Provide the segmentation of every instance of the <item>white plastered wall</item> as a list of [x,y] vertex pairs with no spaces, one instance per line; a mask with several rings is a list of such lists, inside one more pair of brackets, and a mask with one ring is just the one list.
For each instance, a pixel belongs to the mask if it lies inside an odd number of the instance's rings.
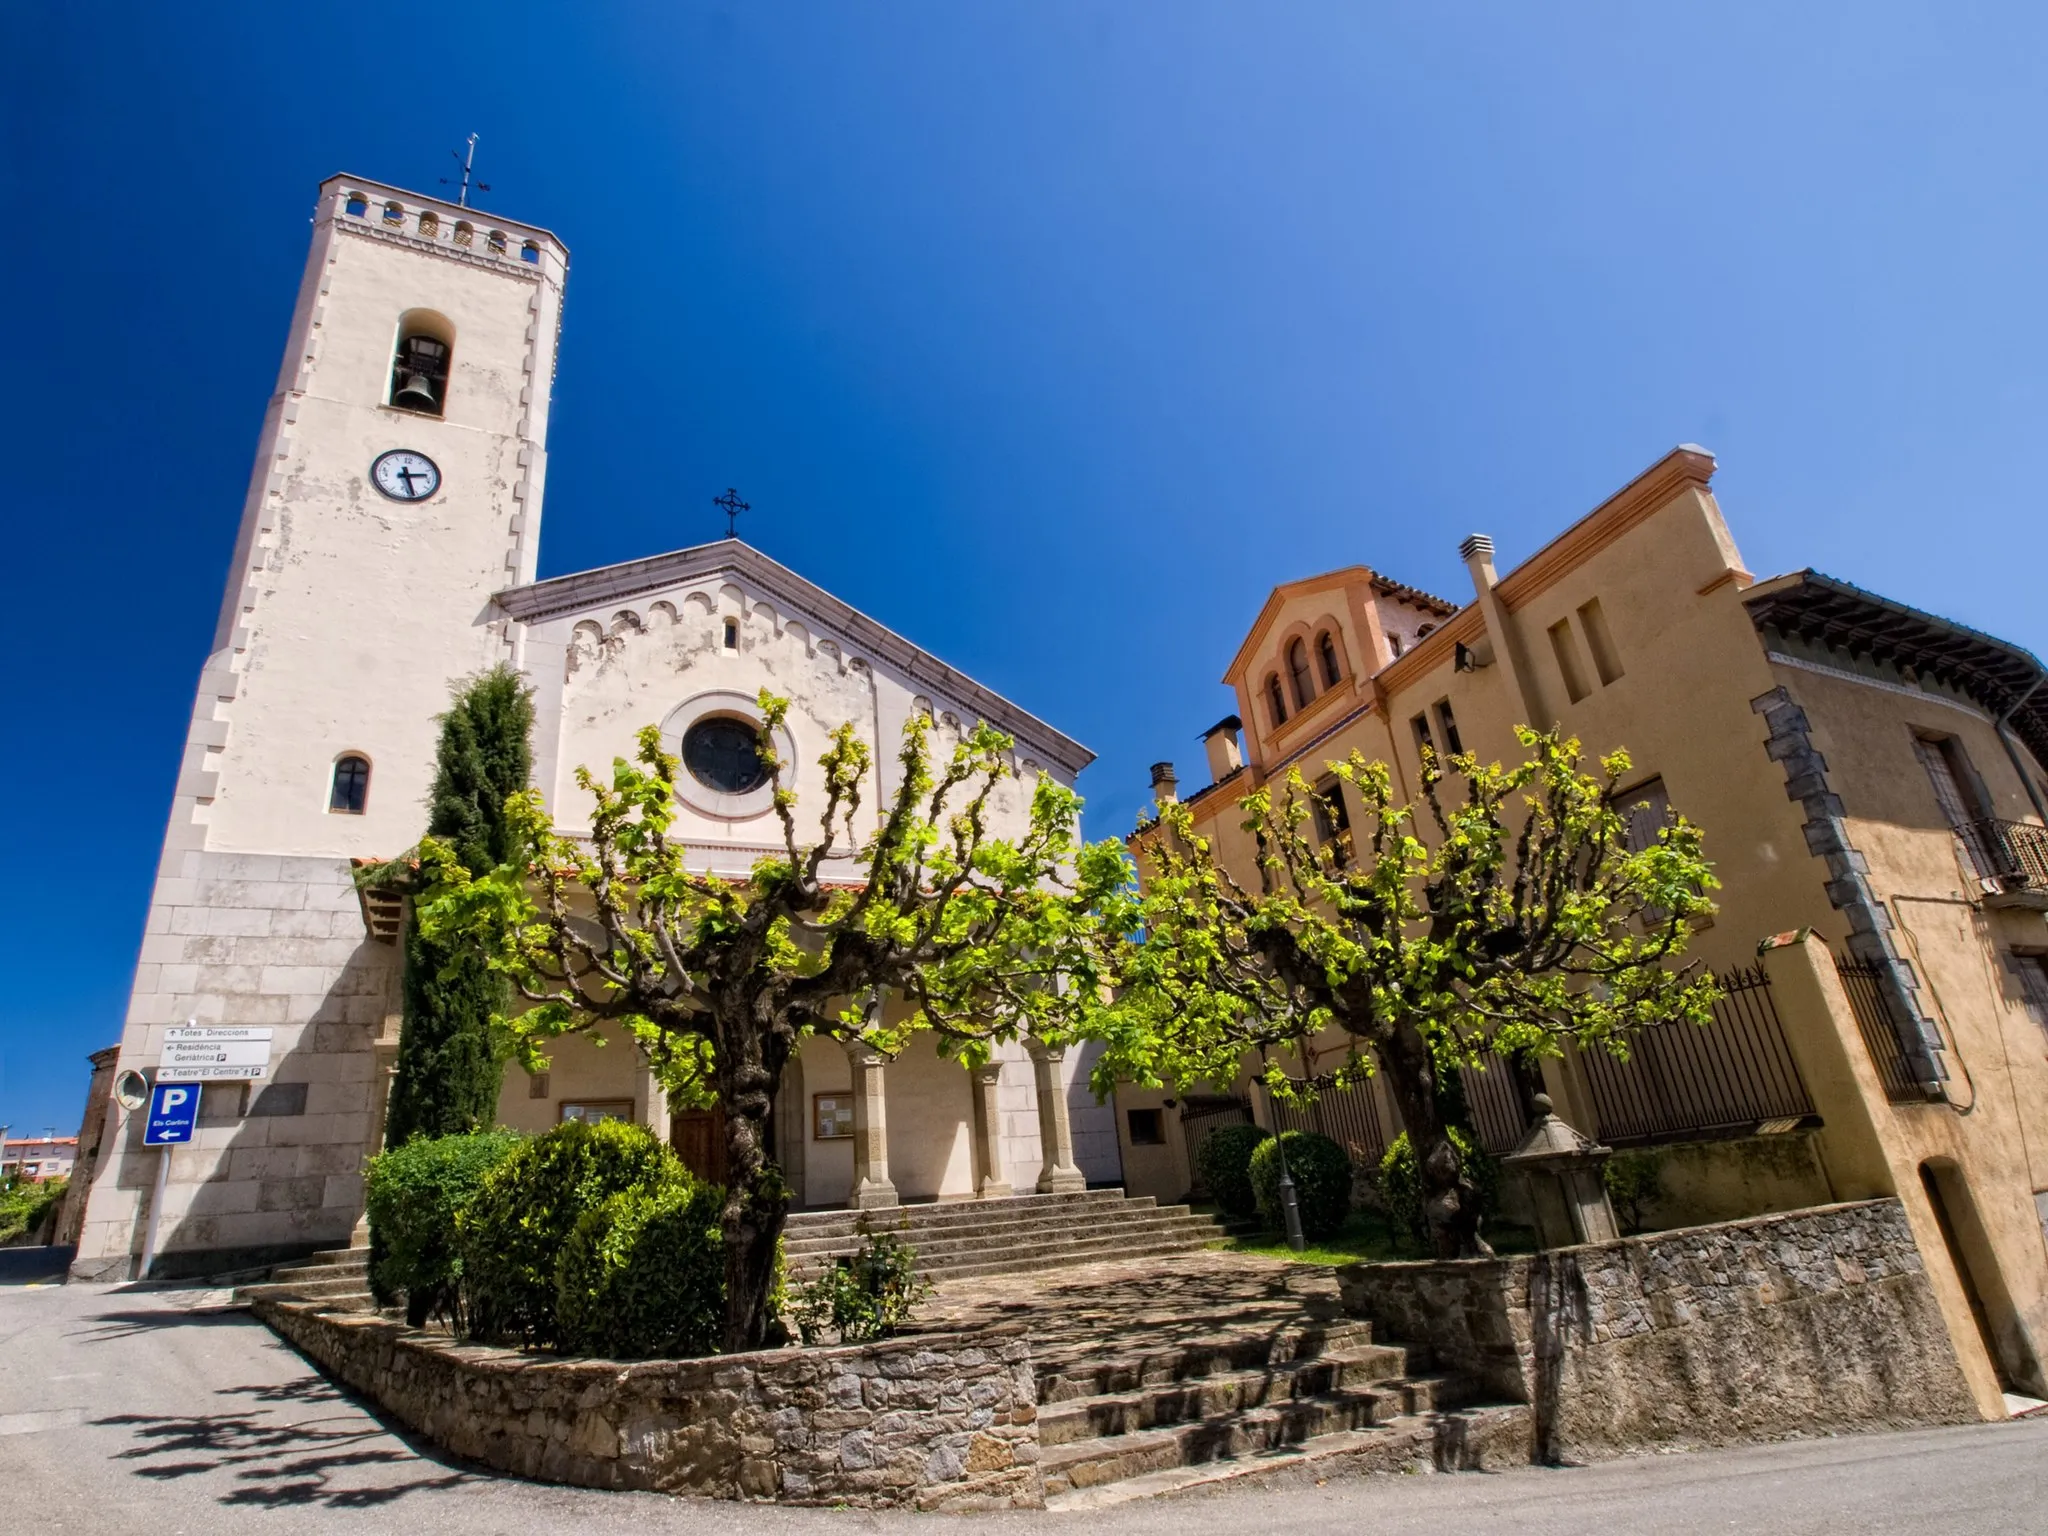
[[[452,244],[457,210],[399,193],[409,221],[389,229],[374,214],[391,190],[339,177],[324,185],[275,394],[266,412],[212,652],[202,669],[124,1028],[120,1068],[153,1071],[167,1026],[192,1020],[272,1027],[271,1069],[243,1113],[220,1113],[174,1156],[158,1236],[166,1268],[206,1269],[346,1241],[361,1211],[361,1166],[376,1124],[376,1040],[395,1028],[397,948],[368,937],[353,889],[350,857],[391,856],[420,836],[439,713],[452,679],[516,653],[516,635],[488,612],[491,593],[532,575],[544,466],[542,449],[567,253],[546,233],[508,224],[505,256],[484,247]],[[95,1174],[73,1273],[87,1279],[123,1278],[135,1268],[160,1152],[143,1148],[132,1116]],[[383,406],[400,314],[421,307],[447,315],[456,329],[445,420]],[[370,461],[390,447],[424,451],[443,471],[441,491],[421,504],[390,503],[369,486]],[[348,751],[372,761],[367,814],[334,816],[326,809],[332,763]],[[371,219],[351,219],[343,205],[350,189],[371,191]],[[417,213],[435,206],[442,218],[436,238],[419,234]],[[518,246],[530,237],[541,260],[521,262]]]

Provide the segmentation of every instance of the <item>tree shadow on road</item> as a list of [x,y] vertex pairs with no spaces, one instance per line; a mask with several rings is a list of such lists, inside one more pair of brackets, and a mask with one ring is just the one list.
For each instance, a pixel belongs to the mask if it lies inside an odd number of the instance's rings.
[[136,1463],[134,1474],[163,1484],[219,1472],[231,1475],[234,1485],[217,1497],[221,1504],[261,1507],[320,1505],[337,1508],[365,1508],[389,1504],[411,1493],[456,1487],[475,1478],[423,1454],[358,1408],[349,1396],[316,1374],[281,1383],[220,1389],[216,1397],[249,1399],[248,1408],[198,1415],[117,1414],[92,1421],[95,1425],[128,1429],[135,1443],[113,1459]]

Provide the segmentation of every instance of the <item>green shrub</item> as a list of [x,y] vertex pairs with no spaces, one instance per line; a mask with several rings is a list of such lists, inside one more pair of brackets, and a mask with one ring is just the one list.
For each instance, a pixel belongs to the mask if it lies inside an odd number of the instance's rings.
[[1311,1240],[1332,1236],[1342,1230],[1351,1212],[1353,1169],[1345,1149],[1329,1138],[1313,1132],[1292,1130],[1259,1142],[1250,1160],[1250,1180],[1262,1220],[1274,1231],[1284,1230],[1284,1217],[1279,1199],[1280,1152],[1284,1151],[1288,1170],[1293,1182],[1304,1235]]
[[724,1250],[719,1217],[725,1193],[678,1168],[657,1181],[614,1195],[582,1215],[563,1250],[557,1270],[557,1330],[562,1350],[619,1359],[695,1357],[717,1351],[724,1312]]
[[1269,1137],[1269,1132],[1255,1125],[1239,1125],[1220,1128],[1210,1133],[1197,1152],[1197,1169],[1204,1187],[1218,1206],[1231,1215],[1246,1217],[1255,1214],[1257,1206],[1250,1173],[1253,1156],[1258,1146]]
[[[1419,1165],[1408,1135],[1404,1130],[1385,1151],[1380,1164],[1378,1182],[1381,1202],[1395,1227],[1427,1245],[1429,1236]],[[1494,1215],[1498,1202],[1499,1164],[1480,1149],[1476,1141],[1459,1126],[1448,1126],[1448,1137],[1459,1150],[1467,1176],[1473,1184],[1484,1221]]]
[[860,1252],[838,1258],[828,1273],[797,1288],[791,1310],[805,1345],[818,1343],[827,1327],[834,1329],[841,1343],[858,1343],[886,1336],[902,1326],[930,1292],[931,1284],[915,1273],[915,1251],[889,1234],[872,1234]]
[[680,1162],[647,1128],[616,1121],[593,1125],[571,1121],[521,1144],[489,1174],[457,1219],[466,1326],[473,1337],[493,1342],[549,1347],[556,1343],[557,1266],[581,1217],[618,1193],[665,1181],[681,1170]]
[[11,1176],[0,1189],[0,1245],[31,1244],[47,1241],[46,1224],[52,1224],[68,1186],[68,1179],[59,1179],[42,1182]]
[[1634,1235],[1644,1230],[1649,1209],[1663,1196],[1660,1173],[1661,1157],[1656,1152],[1617,1153],[1604,1165],[1603,1176],[1605,1187],[1625,1234]]
[[445,1316],[460,1329],[459,1285],[464,1266],[456,1242],[457,1218],[489,1173],[512,1154],[523,1138],[508,1130],[416,1140],[371,1158],[366,1169],[366,1205],[374,1240],[370,1284],[381,1303],[405,1294],[409,1324],[417,1328],[436,1316]]

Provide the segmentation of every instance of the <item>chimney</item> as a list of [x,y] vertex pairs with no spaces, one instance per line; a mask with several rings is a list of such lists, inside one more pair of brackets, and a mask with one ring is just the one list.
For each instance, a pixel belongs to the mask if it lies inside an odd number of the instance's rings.
[[1206,731],[1203,736],[1212,782],[1220,782],[1243,766],[1239,737],[1242,721],[1234,714],[1225,717]]
[[1151,786],[1155,802],[1161,805],[1175,801],[1177,797],[1177,781],[1173,766],[1170,762],[1158,762],[1151,766]]
[[1497,579],[1494,564],[1494,546],[1490,536],[1475,533],[1468,536],[1461,543],[1459,551],[1471,574],[1476,595],[1483,597],[1494,587]]

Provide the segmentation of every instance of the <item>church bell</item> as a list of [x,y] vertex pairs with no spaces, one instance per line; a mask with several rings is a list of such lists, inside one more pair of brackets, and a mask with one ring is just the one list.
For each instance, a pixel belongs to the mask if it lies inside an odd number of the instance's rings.
[[411,336],[402,341],[395,363],[392,405],[402,408],[439,415],[442,409],[442,388],[445,383],[447,348],[445,344],[431,337]]

